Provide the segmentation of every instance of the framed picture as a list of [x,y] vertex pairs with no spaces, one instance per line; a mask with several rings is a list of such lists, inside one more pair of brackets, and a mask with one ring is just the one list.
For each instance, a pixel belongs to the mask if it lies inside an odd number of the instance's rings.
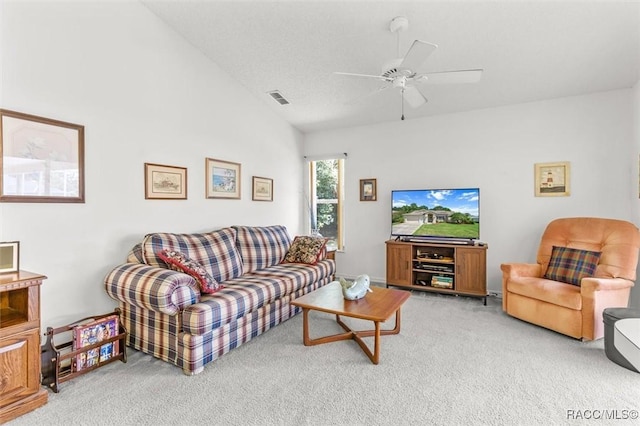
[[252,199],[255,201],[273,201],[273,179],[266,178],[253,176],[252,181]]
[[80,203],[84,203],[84,126],[12,111],[0,109],[0,182],[0,202],[7,202]]
[[144,163],[145,173],[145,199],[178,199],[187,200],[187,168],[149,163]]
[[10,242],[0,242],[0,273],[8,273],[17,272],[19,269],[19,241],[12,241]]
[[216,198],[237,199],[241,199],[240,185],[241,187],[241,164],[209,158],[206,158],[206,164],[205,168],[206,174],[206,198]]
[[537,163],[534,165],[535,175],[535,196],[570,196],[570,162],[558,162],[556,163]]
[[377,191],[376,184],[376,179],[360,179],[360,201],[376,201],[377,197],[376,196]]

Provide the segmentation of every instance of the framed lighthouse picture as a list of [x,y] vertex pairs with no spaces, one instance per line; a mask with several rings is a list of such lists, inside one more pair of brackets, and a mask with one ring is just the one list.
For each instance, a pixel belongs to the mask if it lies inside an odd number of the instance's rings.
[[570,162],[557,162],[555,163],[538,163],[534,164],[535,178],[535,196],[541,197],[566,196],[570,195]]

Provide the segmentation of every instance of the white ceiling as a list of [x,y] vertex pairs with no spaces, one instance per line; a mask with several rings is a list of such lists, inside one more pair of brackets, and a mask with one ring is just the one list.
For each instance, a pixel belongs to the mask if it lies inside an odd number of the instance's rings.
[[[384,91],[372,96],[364,96],[380,86],[379,81],[335,75],[335,71],[380,75],[383,63],[398,56],[398,38],[388,30],[391,19],[397,16],[407,16],[409,28],[400,34],[400,56],[404,56],[414,38],[439,45],[420,71],[430,72],[478,68],[484,69],[482,80],[476,84],[428,85],[422,89],[430,102],[414,110],[405,103],[404,112],[407,119],[423,116],[462,111],[631,87],[640,79],[640,1],[445,1],[286,1],[142,0],[145,5],[252,93],[294,126],[304,133],[401,119],[401,97],[398,89]],[[266,94],[277,89],[291,104],[282,107]]]

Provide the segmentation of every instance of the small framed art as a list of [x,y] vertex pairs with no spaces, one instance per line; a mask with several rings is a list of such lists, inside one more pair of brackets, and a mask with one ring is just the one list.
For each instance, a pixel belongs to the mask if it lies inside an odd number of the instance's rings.
[[145,175],[145,199],[178,199],[187,200],[187,168],[149,163],[144,163]]
[[241,199],[241,194],[240,190],[241,184],[241,164],[210,158],[206,158],[206,198],[214,198]]
[[4,273],[8,273],[17,272],[19,269],[19,241],[12,241],[10,242],[0,242],[0,274]]
[[84,126],[12,111],[0,109],[0,202],[80,203],[84,203]]
[[376,201],[377,197],[376,196],[377,191],[376,184],[376,179],[360,179],[360,201]]
[[557,162],[555,163],[537,163],[534,165],[535,183],[535,196],[544,196],[548,197],[559,196],[570,196],[570,162]]
[[253,176],[252,181],[252,199],[255,201],[273,201],[273,179]]

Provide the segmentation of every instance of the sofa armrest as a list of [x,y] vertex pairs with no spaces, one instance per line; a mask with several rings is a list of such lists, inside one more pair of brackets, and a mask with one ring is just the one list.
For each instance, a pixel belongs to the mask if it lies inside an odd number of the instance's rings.
[[581,292],[583,295],[596,292],[597,291],[602,291],[619,290],[632,287],[634,286],[634,282],[623,278],[604,278],[590,277],[581,279]]
[[536,263],[535,264],[521,263],[505,263],[500,265],[503,272],[503,277],[507,278],[524,277],[542,277],[541,265]]
[[112,298],[126,304],[171,315],[176,315],[187,306],[200,301],[200,293],[198,285],[194,278],[184,273],[162,268],[150,266],[145,264],[128,263],[116,266],[105,278],[106,293]]

